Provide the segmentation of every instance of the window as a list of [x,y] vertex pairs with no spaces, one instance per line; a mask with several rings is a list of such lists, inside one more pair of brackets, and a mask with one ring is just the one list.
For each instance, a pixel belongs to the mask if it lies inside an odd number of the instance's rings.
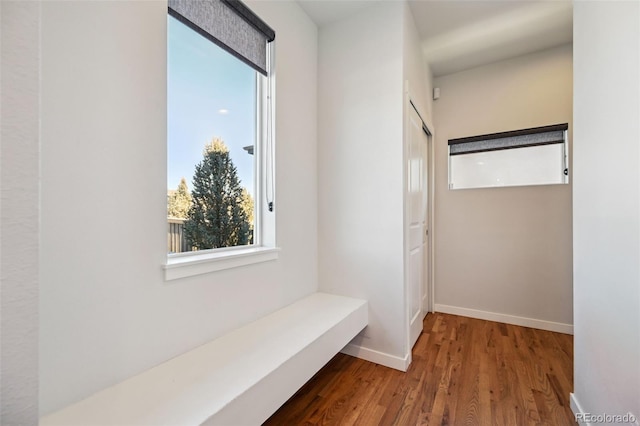
[[567,124],[556,125],[470,137],[449,140],[449,189],[478,188],[504,186],[544,185],[568,183],[568,173]]
[[166,278],[171,279],[273,259],[275,246],[274,190],[273,95],[274,31],[238,0],[169,0],[167,31],[167,102],[167,251]]

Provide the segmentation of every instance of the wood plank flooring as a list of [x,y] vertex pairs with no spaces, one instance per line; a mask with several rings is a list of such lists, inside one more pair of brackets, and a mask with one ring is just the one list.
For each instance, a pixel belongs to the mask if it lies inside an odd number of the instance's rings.
[[413,363],[405,373],[339,353],[266,422],[266,426],[299,425],[516,425],[576,425],[569,404],[569,395],[573,387],[573,338],[569,335],[444,314],[428,314],[424,322],[424,330],[413,350]]

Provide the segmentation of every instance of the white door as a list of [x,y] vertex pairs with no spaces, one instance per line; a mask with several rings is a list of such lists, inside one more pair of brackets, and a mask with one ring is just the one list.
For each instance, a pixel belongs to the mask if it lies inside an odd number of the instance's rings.
[[428,248],[427,231],[427,148],[427,137],[423,129],[423,124],[420,117],[413,107],[409,104],[408,159],[407,169],[408,173],[408,235],[408,264],[408,301],[410,324],[410,347],[413,347],[423,329],[423,306],[427,306],[425,286],[427,274],[426,252]]

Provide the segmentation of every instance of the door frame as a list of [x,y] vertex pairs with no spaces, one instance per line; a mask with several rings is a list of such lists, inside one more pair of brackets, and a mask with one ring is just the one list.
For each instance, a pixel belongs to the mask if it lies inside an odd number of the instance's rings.
[[435,233],[434,229],[435,219],[435,151],[434,153],[435,130],[433,125],[414,100],[409,87],[409,82],[405,81],[403,109],[404,114],[403,137],[403,177],[404,245],[403,249],[404,259],[404,278],[406,335],[405,344],[405,356],[407,369],[411,361],[410,326],[411,319],[409,293],[409,263],[410,243],[409,239],[408,178],[407,162],[409,155],[409,149],[408,145],[410,126],[410,109],[414,109],[422,121],[427,138],[427,177],[428,181],[427,190],[427,206],[428,218],[426,226],[428,230],[427,245],[427,254],[424,260],[428,266],[425,289],[427,303],[425,307],[424,300],[420,301],[423,319],[428,312],[434,312],[435,300]]

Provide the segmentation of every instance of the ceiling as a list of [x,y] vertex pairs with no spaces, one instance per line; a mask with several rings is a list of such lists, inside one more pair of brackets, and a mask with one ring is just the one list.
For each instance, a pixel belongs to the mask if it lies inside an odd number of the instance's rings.
[[[572,42],[572,4],[570,0],[541,1],[536,0],[408,0],[421,39],[423,51],[435,77],[568,43]],[[358,13],[382,0],[298,0],[299,4],[320,28]]]
[[334,22],[344,19],[357,13],[381,0],[298,0],[298,2],[307,14],[319,28],[323,27]]

